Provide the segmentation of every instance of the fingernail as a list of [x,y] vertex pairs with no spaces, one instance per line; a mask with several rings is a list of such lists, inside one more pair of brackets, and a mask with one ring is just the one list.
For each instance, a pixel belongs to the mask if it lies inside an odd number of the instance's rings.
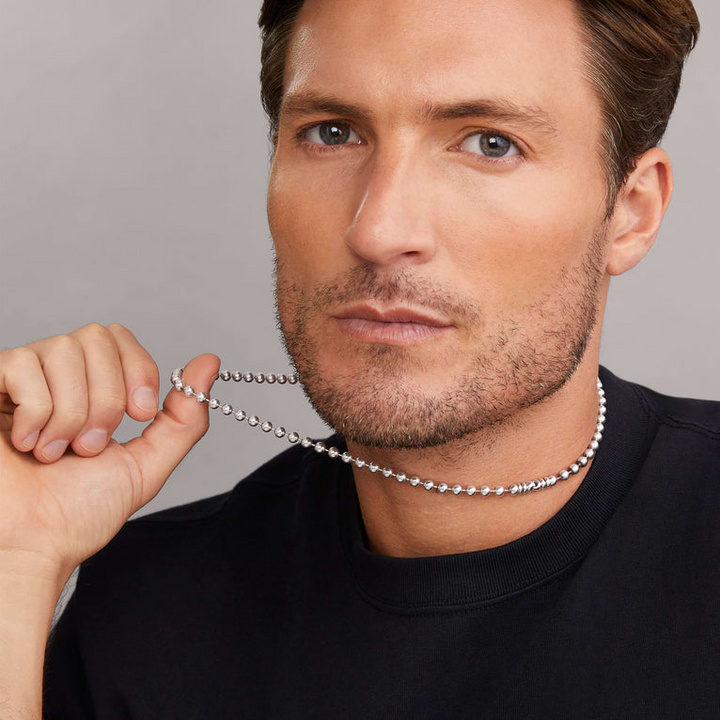
[[158,398],[154,390],[148,387],[140,387],[134,391],[132,398],[134,403],[141,409],[147,412],[156,412],[158,408]]
[[88,451],[94,453],[102,451],[105,447],[108,438],[108,434],[106,431],[99,429],[93,429],[83,434],[79,440],[80,445]]
[[23,446],[29,450],[35,447],[35,445],[39,436],[39,431],[36,431],[27,436],[23,442]]
[[56,440],[45,446],[42,451],[42,455],[49,461],[54,461],[60,458],[66,450],[68,443],[63,440]]

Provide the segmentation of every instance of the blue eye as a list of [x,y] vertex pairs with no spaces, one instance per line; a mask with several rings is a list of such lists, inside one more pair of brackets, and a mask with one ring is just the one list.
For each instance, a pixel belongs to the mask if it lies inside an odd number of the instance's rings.
[[334,146],[348,144],[358,144],[361,142],[359,137],[355,131],[348,125],[340,122],[323,122],[311,127],[304,132],[305,138],[311,142],[321,145]]
[[469,135],[459,146],[461,150],[492,158],[499,158],[508,157],[521,154],[518,148],[511,140],[502,135],[490,132],[482,132]]

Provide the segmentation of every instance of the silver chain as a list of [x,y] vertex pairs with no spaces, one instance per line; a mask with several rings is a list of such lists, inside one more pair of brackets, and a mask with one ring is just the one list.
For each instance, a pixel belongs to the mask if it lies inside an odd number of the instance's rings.
[[[175,388],[189,398],[194,397],[199,403],[208,403],[210,409],[220,409],[223,415],[232,416],[239,421],[246,421],[250,427],[258,427],[266,433],[272,432],[279,439],[286,438],[292,444],[299,444],[306,448],[313,448],[318,454],[327,453],[330,458],[338,458],[348,464],[352,463],[358,468],[363,468],[372,473],[380,473],[387,478],[393,478],[400,483],[406,483],[414,487],[423,487],[428,491],[434,490],[442,494],[446,493],[488,496],[520,495],[553,486],[579,473],[581,468],[586,466],[595,455],[602,437],[606,415],[606,400],[601,380],[597,379],[599,402],[597,423],[593,437],[587,448],[576,461],[556,474],[527,482],[513,484],[509,487],[500,486],[492,487],[485,485],[478,488],[474,484],[464,487],[459,484],[450,485],[444,482],[436,483],[431,480],[422,480],[416,476],[409,477],[388,467],[381,468],[377,463],[367,462],[359,457],[354,457],[348,452],[342,452],[336,447],[326,447],[325,443],[301,436],[296,432],[287,432],[284,427],[274,425],[269,421],[261,421],[257,415],[250,416],[243,410],[235,410],[232,406],[202,392],[197,392],[189,385],[183,384],[183,368],[172,371],[171,381]],[[218,376],[220,380],[250,383],[286,384],[295,385],[300,381],[297,374],[278,374],[248,373],[221,371]]]

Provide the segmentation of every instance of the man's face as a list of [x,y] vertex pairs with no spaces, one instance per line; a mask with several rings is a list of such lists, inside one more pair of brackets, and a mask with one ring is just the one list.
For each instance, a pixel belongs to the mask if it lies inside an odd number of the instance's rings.
[[394,447],[430,446],[457,439],[512,416],[560,388],[576,368],[595,323],[606,284],[603,262],[604,248],[605,182],[596,149],[601,130],[599,102],[584,79],[579,31],[569,0],[306,0],[295,28],[285,68],[285,93],[268,195],[269,222],[276,249],[278,312],[285,340],[311,400],[324,418],[350,440],[367,445]]

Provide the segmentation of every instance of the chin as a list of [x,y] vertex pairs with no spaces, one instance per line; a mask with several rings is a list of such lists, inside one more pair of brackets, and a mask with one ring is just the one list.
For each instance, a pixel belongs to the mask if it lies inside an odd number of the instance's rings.
[[436,447],[464,439],[483,430],[500,425],[521,411],[532,406],[557,392],[574,374],[585,348],[584,340],[570,353],[543,358],[535,357],[533,364],[510,357],[479,353],[465,362],[464,367],[455,367],[437,358],[435,364],[408,362],[408,349],[377,345],[359,355],[350,352],[333,357],[313,352],[317,345],[306,340],[302,347],[292,344],[294,362],[306,395],[322,419],[347,440],[362,446],[392,449],[419,449]]

